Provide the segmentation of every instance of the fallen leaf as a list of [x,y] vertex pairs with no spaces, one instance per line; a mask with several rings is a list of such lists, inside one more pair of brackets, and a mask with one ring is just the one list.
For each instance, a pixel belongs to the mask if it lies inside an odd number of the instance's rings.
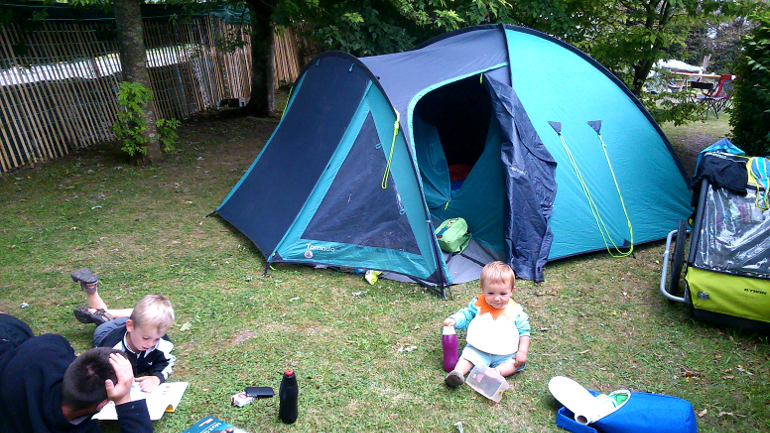
[[733,375],[725,375],[727,376],[723,376],[722,379],[725,380],[733,379],[736,377]]
[[724,416],[736,416],[731,412],[721,412],[716,416],[719,418],[723,417]]
[[708,411],[709,410],[705,409],[703,410],[697,414],[699,415],[697,416],[701,417],[705,416],[708,412]]
[[659,358],[662,358],[664,355],[656,353],[653,353],[653,355]]
[[591,351],[588,349],[585,350],[577,353],[580,354],[582,354],[580,355],[587,353]]
[[698,377],[702,374],[700,372],[692,370],[689,370],[683,367],[682,368],[682,373],[684,377]]

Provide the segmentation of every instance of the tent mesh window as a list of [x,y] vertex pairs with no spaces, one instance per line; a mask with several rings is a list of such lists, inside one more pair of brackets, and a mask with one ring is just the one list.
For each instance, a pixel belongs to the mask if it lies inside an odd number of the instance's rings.
[[326,195],[302,236],[304,239],[334,242],[388,249],[394,249],[416,254],[420,253],[419,248],[402,205],[398,191],[390,176],[387,189],[381,189],[382,168],[386,162],[386,156],[377,145],[380,141],[371,114],[369,114],[352,148],[338,172]]

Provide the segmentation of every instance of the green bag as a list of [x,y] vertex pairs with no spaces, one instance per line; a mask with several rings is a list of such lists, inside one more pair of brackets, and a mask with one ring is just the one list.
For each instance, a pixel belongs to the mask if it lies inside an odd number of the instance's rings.
[[470,241],[471,235],[468,229],[467,223],[462,217],[448,219],[441,223],[435,232],[440,248],[444,251],[450,253],[461,253],[468,245]]

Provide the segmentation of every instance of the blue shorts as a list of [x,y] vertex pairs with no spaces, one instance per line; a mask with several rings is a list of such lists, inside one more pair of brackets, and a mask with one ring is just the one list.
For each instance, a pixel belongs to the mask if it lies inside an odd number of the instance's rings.
[[101,344],[104,340],[108,333],[117,328],[125,324],[130,317],[121,317],[103,323],[97,326],[93,333],[94,347],[101,347]]
[[[483,365],[494,368],[506,362],[515,363],[515,357],[516,353],[505,355],[496,355],[481,351],[467,343],[460,356],[461,359],[465,359],[470,362],[475,366],[478,365]],[[524,363],[516,372],[523,370],[527,366]]]

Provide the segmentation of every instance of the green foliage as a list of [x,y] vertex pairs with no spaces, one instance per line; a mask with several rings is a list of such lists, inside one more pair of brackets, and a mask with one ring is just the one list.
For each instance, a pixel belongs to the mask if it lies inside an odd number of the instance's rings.
[[641,94],[639,98],[659,125],[670,122],[676,126],[680,126],[690,122],[704,119],[705,113],[705,106],[696,102],[690,95],[694,93],[693,90],[683,90],[677,94],[678,98],[671,98],[669,93],[649,93],[645,92]]
[[770,15],[753,17],[757,25],[751,32],[744,37],[741,44],[745,53],[736,66],[735,71],[738,76],[735,85],[730,125],[732,126],[734,142],[748,154],[753,155],[770,155]]
[[402,11],[386,0],[358,1],[345,1],[321,0],[311,2],[301,1],[281,2],[276,13],[276,23],[282,25],[293,23],[303,23],[299,28],[303,36],[317,42],[321,51],[330,50],[342,50],[357,56],[365,56],[402,51],[412,48],[418,40],[418,35],[422,35],[424,31],[419,26],[405,18]]
[[[138,83],[124,82],[120,84],[118,96],[118,104],[119,108],[116,122],[109,128],[123,145],[121,149],[131,157],[147,154],[147,146],[151,139],[147,135],[147,125],[143,117],[145,111],[141,108],[147,103],[151,103],[153,95],[151,90]],[[157,119],[156,124],[160,141],[163,145],[163,150],[169,152],[174,150],[173,145],[178,137],[175,130],[181,123],[177,120]]]
[[317,0],[312,1],[281,1],[276,14],[276,23],[282,25],[290,23],[303,23],[305,30],[304,35],[318,42],[323,50],[342,50],[358,56],[383,54],[411,49],[414,45],[445,32],[456,30],[463,27],[487,23],[515,23],[510,14],[514,10],[512,2],[505,0],[472,0],[447,2],[443,0],[393,1],[384,0],[348,1]]
[[174,144],[178,141],[178,136],[176,130],[182,123],[176,119],[157,119],[156,124],[159,136],[159,139],[165,152],[170,152],[174,150]]

